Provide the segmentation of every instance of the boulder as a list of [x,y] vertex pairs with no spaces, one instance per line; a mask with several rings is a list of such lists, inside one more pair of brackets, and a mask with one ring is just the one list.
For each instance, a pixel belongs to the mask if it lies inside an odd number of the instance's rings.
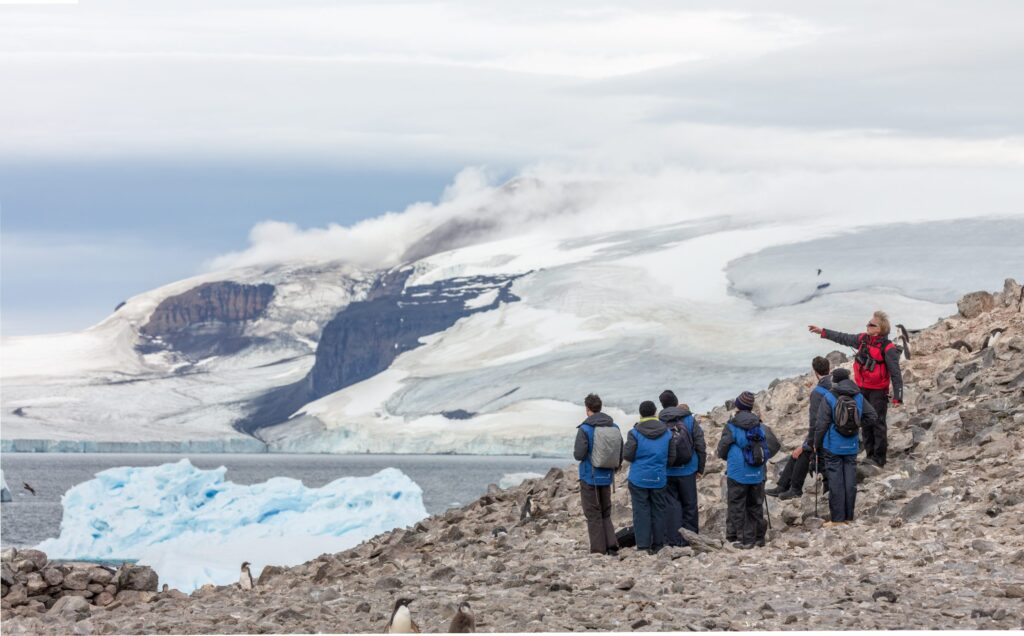
[[44,590],[49,586],[39,572],[32,572],[27,576],[25,585],[27,593],[30,596],[38,594]]
[[93,567],[88,570],[90,579],[91,582],[100,584],[101,585],[106,585],[112,581],[114,574],[111,570],[103,567]]
[[159,582],[157,573],[151,568],[147,566],[125,564],[118,570],[117,577],[117,585],[120,590],[124,590],[153,592],[157,591]]
[[972,319],[990,311],[995,307],[995,299],[992,293],[984,291],[979,291],[964,295],[957,303],[959,314],[965,318]]
[[90,576],[88,570],[81,568],[73,568],[64,576],[63,583],[63,588],[70,590],[86,590],[90,580]]
[[57,586],[61,585],[64,579],[64,574],[59,568],[53,567],[47,567],[42,572],[43,577],[50,586]]
[[24,549],[17,552],[17,558],[19,561],[24,560],[31,562],[33,569],[37,571],[42,569],[47,565],[48,561],[47,555],[41,551],[33,549]]
[[47,612],[48,615],[57,616],[77,620],[90,616],[90,605],[86,599],[79,596],[69,595],[60,598],[56,602]]
[[1022,296],[1022,286],[1013,278],[1005,278],[1003,289],[1000,295],[1000,300],[1003,307],[1016,307],[1021,300]]
[[280,566],[268,565],[263,568],[257,582],[257,585],[261,586],[267,583],[272,578],[281,574],[286,571],[286,568]]

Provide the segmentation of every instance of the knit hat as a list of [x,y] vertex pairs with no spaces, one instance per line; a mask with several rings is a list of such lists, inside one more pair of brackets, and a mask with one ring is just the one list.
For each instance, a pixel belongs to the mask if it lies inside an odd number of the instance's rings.
[[755,395],[748,391],[743,391],[734,401],[734,405],[737,409],[749,411],[754,407]]
[[659,396],[659,400],[664,408],[678,406],[678,399],[674,392],[670,390],[664,390]]
[[840,382],[846,380],[850,378],[850,370],[843,368],[838,368],[832,371],[832,382]]

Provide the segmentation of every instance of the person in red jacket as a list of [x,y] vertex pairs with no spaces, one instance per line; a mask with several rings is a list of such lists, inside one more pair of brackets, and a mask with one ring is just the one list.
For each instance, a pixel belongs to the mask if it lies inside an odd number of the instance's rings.
[[892,405],[899,406],[902,402],[903,384],[899,361],[902,351],[888,339],[891,326],[887,314],[876,310],[867,324],[865,332],[852,334],[835,331],[812,325],[808,327],[810,331],[834,342],[852,347],[857,351],[853,366],[855,382],[868,402],[872,405],[878,416],[873,424],[865,423],[862,427],[862,440],[867,460],[881,467],[886,464],[887,444],[887,430],[886,417],[891,383],[892,389]]

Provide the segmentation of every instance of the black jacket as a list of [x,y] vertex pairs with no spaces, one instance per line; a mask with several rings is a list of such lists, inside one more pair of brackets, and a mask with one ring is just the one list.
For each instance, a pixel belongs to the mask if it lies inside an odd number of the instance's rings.
[[[656,439],[662,435],[668,430],[664,422],[657,419],[650,418],[646,418],[635,424],[633,428],[639,433],[650,439]],[[634,436],[627,434],[624,446],[623,457],[625,461],[634,462],[636,458],[637,446],[637,442]],[[670,443],[667,465],[674,463],[676,456],[674,445]]]
[[[808,433],[803,444],[804,450],[812,450],[814,447],[814,436],[816,416],[821,403],[825,399],[817,390],[812,390],[810,397],[809,414],[809,422]],[[818,380],[817,386],[821,386],[830,391],[832,387],[831,377],[827,375]]]
[[[895,346],[884,352],[884,360],[889,374],[893,392],[893,399],[899,401],[903,400],[903,384],[900,363],[900,357],[903,351]],[[851,334],[825,329],[821,337],[858,350],[861,345],[861,337],[867,338],[867,334]]]
[[[822,442],[824,437],[833,421],[833,413],[826,399],[821,399],[814,421],[814,436],[813,445],[815,449],[822,449]],[[831,390],[832,394],[838,397],[844,395],[853,397],[860,393],[860,389],[851,379],[847,378],[834,385]],[[877,413],[870,403],[865,399],[863,400],[862,423],[872,423],[877,422]]]
[[[755,415],[749,411],[742,410],[738,410],[731,419],[732,423],[743,430],[748,430],[760,423],[765,432],[765,436],[769,452],[769,456],[773,456],[780,450],[781,446],[773,431]],[[728,426],[724,426],[722,436],[717,447],[717,456],[723,460],[728,460],[729,449],[734,441],[732,433]]]
[[[589,440],[585,432],[579,427],[577,427],[577,434],[575,439],[573,456],[576,461],[582,461],[588,457],[590,451],[589,444]],[[583,424],[588,424],[594,427],[609,426],[613,426],[613,419],[606,414],[599,412],[589,416],[584,420]],[[620,455],[620,464],[623,459]]]
[[[703,474],[706,462],[706,445],[705,436],[701,426],[695,416],[694,421],[692,440],[693,438],[694,451],[698,457],[698,461],[697,474]],[[692,414],[689,410],[678,407],[665,407],[659,414],[659,419],[663,422],[670,428],[681,426],[684,418]]]

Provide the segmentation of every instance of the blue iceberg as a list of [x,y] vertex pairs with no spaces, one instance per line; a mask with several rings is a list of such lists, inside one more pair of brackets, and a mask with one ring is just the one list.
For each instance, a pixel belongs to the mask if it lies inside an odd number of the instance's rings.
[[318,488],[308,488],[296,479],[278,477],[254,485],[240,485],[225,480],[226,467],[203,471],[186,460],[154,467],[118,467],[98,473],[96,478],[73,487],[62,498],[64,513],[59,537],[42,542],[38,547],[55,559],[132,559],[155,568],[162,582],[187,592],[207,583],[226,584],[237,581],[242,561],[249,561],[255,577],[265,565],[296,565],[324,553],[344,550],[385,531],[414,524],[427,516],[420,487],[402,472],[391,467],[368,477],[344,477]]

